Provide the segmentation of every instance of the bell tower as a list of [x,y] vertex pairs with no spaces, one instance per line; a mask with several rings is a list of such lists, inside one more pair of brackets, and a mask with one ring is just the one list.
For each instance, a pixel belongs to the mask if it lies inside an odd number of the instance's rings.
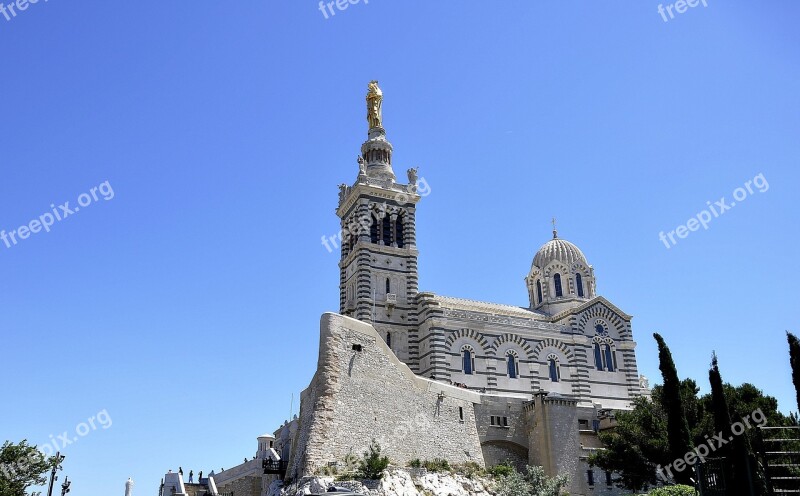
[[382,118],[383,95],[375,80],[369,83],[366,99],[367,106],[368,134],[358,157],[358,176],[352,186],[340,185],[338,208],[336,212],[341,221],[342,241],[340,268],[340,313],[372,324],[399,358],[417,372],[418,354],[417,319],[415,302],[418,291],[417,252],[415,221],[415,205],[419,201],[417,169],[408,169],[408,184],[398,183],[392,167],[393,147],[387,139]]

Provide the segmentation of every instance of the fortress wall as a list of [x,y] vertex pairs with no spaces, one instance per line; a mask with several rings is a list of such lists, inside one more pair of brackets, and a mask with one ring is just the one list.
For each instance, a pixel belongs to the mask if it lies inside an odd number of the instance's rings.
[[341,468],[345,457],[351,453],[360,458],[372,439],[376,440],[393,463],[403,465],[415,458],[424,459],[443,458],[454,464],[470,461],[485,465],[477,430],[474,405],[481,403],[480,394],[417,376],[394,355],[371,325],[354,319],[327,312],[322,316],[318,370],[310,385],[301,395],[300,427],[296,437],[288,476],[293,477],[312,474],[333,461]]

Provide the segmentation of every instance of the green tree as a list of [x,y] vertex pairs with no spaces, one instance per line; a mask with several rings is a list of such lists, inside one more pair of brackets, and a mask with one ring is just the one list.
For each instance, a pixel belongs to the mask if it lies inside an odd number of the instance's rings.
[[589,462],[605,470],[619,473],[617,484],[631,491],[639,492],[655,484],[657,465],[665,466],[670,463],[667,436],[667,419],[658,397],[652,401],[640,396],[633,401],[634,408],[630,411],[620,411],[616,413],[616,426],[612,429],[601,431],[598,436],[606,449],[598,452],[591,457]]
[[[691,437],[685,413],[681,391],[681,383],[678,377],[676,368],[670,351],[663,339],[657,332],[653,334],[658,344],[659,352],[659,367],[663,380],[663,389],[662,402],[667,416],[667,435],[670,457],[672,461],[682,458],[693,449]],[[684,484],[691,484],[692,473],[689,469],[681,472],[675,472],[675,481]]]
[[787,331],[787,337],[789,345],[790,361],[792,372],[792,378],[796,391],[798,411],[800,413],[800,340],[793,334]]
[[542,467],[538,466],[526,466],[525,472],[521,473],[514,469],[507,475],[501,477],[497,484],[497,494],[500,496],[559,496],[561,489],[570,482],[568,475],[560,475],[553,477],[548,477]]
[[730,444],[721,447],[719,454],[726,457],[727,461],[726,465],[731,468],[731,485],[730,489],[733,495],[745,496],[751,494],[751,489],[756,486],[754,478],[756,474],[753,470],[755,464],[751,462],[752,450],[747,436],[735,435],[731,429],[732,424],[729,406],[725,393],[724,386],[719,369],[717,356],[713,353],[709,377],[715,431],[723,434],[724,438],[733,439]]
[[367,451],[364,452],[364,456],[359,465],[359,469],[358,473],[360,477],[364,479],[375,480],[381,479],[384,471],[389,466],[389,458],[381,455],[381,446],[373,439]]
[[6,441],[0,448],[0,496],[25,496],[28,488],[32,486],[43,485],[46,481],[47,472],[56,464],[55,457],[46,458],[36,447],[27,444],[27,439],[17,444]]
[[[666,410],[663,403],[664,391],[663,385],[657,385],[652,388],[651,402],[644,398],[636,398],[631,411],[616,411],[616,427],[599,432],[599,437],[605,448],[590,458],[590,463],[620,475],[616,484],[632,491],[640,491],[655,483],[655,470],[659,464],[663,467],[674,461],[668,450]],[[765,394],[752,384],[746,383],[736,387],[724,383],[723,388],[730,419],[736,422],[748,417],[752,426],[762,422],[772,426],[786,426],[797,425],[796,420],[780,413],[776,399]],[[695,446],[705,443],[718,432],[715,422],[713,402],[711,393],[698,397],[699,388],[694,380],[688,378],[681,381],[680,390],[686,416]],[[751,446],[755,446],[758,440],[757,429],[751,427],[741,436],[748,438]],[[760,486],[763,482],[760,478],[755,482]],[[763,417],[753,415],[757,410]]]

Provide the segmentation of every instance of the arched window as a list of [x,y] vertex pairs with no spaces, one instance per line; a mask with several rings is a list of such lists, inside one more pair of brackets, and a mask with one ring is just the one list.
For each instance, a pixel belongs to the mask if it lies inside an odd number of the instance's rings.
[[606,334],[605,328],[600,324],[596,324],[595,328],[596,332],[596,334],[602,336]]
[[548,357],[549,378],[553,382],[560,382],[560,369],[557,356],[551,353]]
[[599,342],[594,342],[594,356],[596,369],[599,371],[604,371],[602,354]]
[[[616,351],[613,344],[613,340],[608,337],[595,337],[593,341],[594,343],[594,357],[597,370],[613,372],[618,369],[617,364]],[[599,334],[601,330],[604,332],[606,331],[598,323],[597,328]]]
[[615,363],[616,361],[614,356],[615,354],[610,344],[604,345],[606,369],[610,372],[615,372]]
[[404,229],[403,223],[402,216],[398,215],[396,221],[395,229],[396,233],[396,241],[397,247],[402,248],[404,247],[404,232],[403,227]]
[[582,280],[582,276],[580,274],[576,274],[576,281],[577,293],[579,297],[584,297],[584,292]]
[[507,363],[507,373],[508,377],[512,379],[516,379],[519,375],[519,366],[517,354],[510,350],[506,353]]
[[388,347],[391,348],[392,344],[392,337],[390,332],[387,332],[386,337],[386,342]]
[[387,277],[385,281],[385,285],[386,293],[391,293],[391,286],[390,279]]
[[539,280],[536,281],[537,290],[538,303],[541,303],[543,299],[542,296],[542,290],[541,281]]
[[561,277],[559,273],[554,274],[555,296],[559,297],[563,296]]
[[377,244],[378,242],[378,223],[377,219],[373,216],[372,217],[372,222],[370,228],[370,239],[372,243]]
[[388,246],[391,245],[391,224],[389,216],[385,215],[382,221],[382,236],[383,244]]
[[475,361],[474,350],[468,346],[464,346],[462,349],[462,370],[464,374],[469,375],[473,375],[475,368]]

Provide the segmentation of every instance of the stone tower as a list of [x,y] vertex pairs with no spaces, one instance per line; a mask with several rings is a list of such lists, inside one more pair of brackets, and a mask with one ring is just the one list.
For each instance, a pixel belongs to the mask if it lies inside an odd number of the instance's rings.
[[362,145],[358,159],[359,171],[353,186],[340,185],[339,202],[336,212],[341,221],[342,241],[340,268],[340,313],[373,324],[396,355],[413,369],[417,371],[418,353],[415,304],[418,287],[415,205],[419,200],[417,170],[408,169],[408,184],[398,183],[392,167],[392,145],[387,139],[382,123],[382,93],[375,80],[369,84],[367,100],[368,139]]

